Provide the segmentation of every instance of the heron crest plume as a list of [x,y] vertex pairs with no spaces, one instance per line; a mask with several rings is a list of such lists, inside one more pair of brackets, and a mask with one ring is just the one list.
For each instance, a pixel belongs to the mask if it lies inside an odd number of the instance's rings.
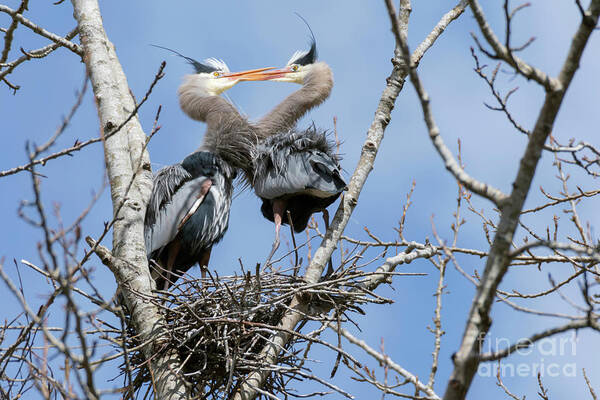
[[307,65],[316,62],[318,55],[316,44],[316,40],[313,32],[311,28],[306,19],[302,17],[299,13],[295,12],[295,13],[305,24],[309,30],[311,36],[310,41],[310,45],[309,50],[300,50],[296,51],[288,61],[286,65],[290,65],[294,64],[301,65]]
[[228,67],[224,61],[214,58],[207,58],[201,62],[194,59],[190,57],[184,55],[172,49],[165,47],[157,45],[151,44],[151,46],[166,50],[173,53],[178,56],[184,59],[191,65],[192,65],[196,73],[210,73],[216,71],[229,73],[230,71]]

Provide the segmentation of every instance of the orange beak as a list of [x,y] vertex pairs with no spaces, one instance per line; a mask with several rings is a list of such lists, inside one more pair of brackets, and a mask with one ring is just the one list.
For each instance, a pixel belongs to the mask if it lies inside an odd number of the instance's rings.
[[244,78],[248,75],[252,76],[257,75],[265,71],[272,70],[275,68],[273,67],[264,67],[266,68],[262,68],[249,70],[238,72],[226,73],[221,75],[220,77],[223,78],[227,78],[243,80],[256,80],[254,79],[246,79]]
[[[240,80],[247,81],[262,81],[274,79],[283,77],[288,73],[293,72],[290,67],[285,67],[280,69],[268,68],[264,69],[261,71],[256,71],[245,76]],[[263,72],[267,70],[269,72]]]

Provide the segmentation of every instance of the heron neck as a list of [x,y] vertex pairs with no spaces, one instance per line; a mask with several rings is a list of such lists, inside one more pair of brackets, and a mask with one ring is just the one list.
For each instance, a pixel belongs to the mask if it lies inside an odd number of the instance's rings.
[[198,151],[208,151],[218,156],[231,167],[242,170],[247,179],[251,178],[252,156],[252,150],[258,139],[253,126],[238,111],[232,104],[220,96],[208,95],[197,86],[194,81],[188,80],[181,85],[178,92],[181,108],[189,117],[207,124],[206,132]]
[[306,76],[302,88],[291,94],[265,116],[256,124],[261,137],[265,138],[274,134],[291,129],[308,111],[322,103],[330,95],[333,84],[333,75],[331,70],[327,64],[320,62],[313,65],[310,73]]
[[220,96],[207,94],[201,90],[192,83],[185,82],[180,87],[178,91],[180,107],[190,118],[209,124],[214,123],[213,119],[219,119],[226,115],[232,118],[241,118],[238,112],[232,104]]

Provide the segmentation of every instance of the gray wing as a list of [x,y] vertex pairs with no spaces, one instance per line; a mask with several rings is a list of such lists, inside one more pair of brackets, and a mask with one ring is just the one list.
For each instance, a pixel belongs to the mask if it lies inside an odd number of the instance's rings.
[[192,177],[182,166],[181,164],[175,164],[163,168],[158,171],[153,180],[153,187],[150,199],[147,208],[145,218],[145,228],[154,225],[159,211],[162,205],[170,200],[178,188],[185,182],[191,179]]
[[334,160],[325,153],[313,150],[299,153],[288,154],[280,168],[270,168],[255,177],[254,188],[257,195],[262,198],[273,199],[284,195],[305,193],[322,198],[330,197],[345,190],[346,184],[340,174],[339,168]]
[[[202,185],[209,178],[205,176],[201,176],[187,181],[174,192],[167,201],[162,204],[154,215],[154,224],[145,226],[145,236],[146,250],[148,255],[165,246],[175,238],[184,219],[189,214],[194,212],[200,205],[204,199],[200,196]],[[167,190],[167,188],[160,188],[157,190]]]

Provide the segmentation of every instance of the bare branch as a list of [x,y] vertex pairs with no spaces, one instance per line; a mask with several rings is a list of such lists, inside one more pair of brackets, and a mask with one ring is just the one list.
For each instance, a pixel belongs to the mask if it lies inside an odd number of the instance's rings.
[[[444,161],[446,169],[463,185],[468,189],[488,199],[496,204],[500,208],[502,208],[508,197],[499,190],[485,183],[478,181],[467,174],[460,166],[452,154],[443,141],[438,128],[434,120],[430,105],[430,100],[421,83],[414,65],[410,65],[409,72],[411,81],[419,97],[423,111],[424,118],[429,131],[430,137],[434,146]],[[395,35],[397,44],[400,48],[406,64],[411,63],[410,55],[406,41],[406,37],[402,37],[399,28],[397,18],[392,18],[392,29]],[[390,15],[396,15],[394,6],[391,0],[386,0],[386,5],[390,11]]]
[[557,250],[566,250],[575,252],[580,254],[584,254],[591,258],[594,262],[600,262],[600,254],[596,250],[589,247],[576,245],[568,243],[562,243],[551,241],[539,240],[541,241],[532,242],[525,245],[509,253],[508,257],[512,258],[529,250],[538,247],[546,247],[550,249]]
[[[367,133],[367,137],[363,145],[360,159],[348,186],[348,190],[344,195],[328,230],[320,246],[311,260],[304,277],[308,284],[319,281],[326,265],[338,243],[356,205],[361,191],[371,171],[386,128],[390,120],[395,101],[403,86],[407,72],[406,68],[395,66],[391,75],[386,79],[387,83],[379,102],[374,119]],[[270,371],[257,371],[247,376],[247,382],[241,386],[233,399],[238,400],[249,400],[255,397],[257,392],[254,388],[260,387],[268,375]],[[290,305],[290,311],[283,316],[279,326],[292,329],[301,321],[307,310],[307,303],[299,298],[295,298]],[[289,335],[284,332],[279,332],[272,338],[270,342],[263,350],[262,355],[266,361],[272,363],[277,359],[280,350],[289,339]],[[446,25],[442,24],[437,26],[445,26],[454,19],[449,19]]]
[[[7,69],[0,71],[0,79],[4,80],[7,75],[13,72],[15,68],[24,62],[29,60],[33,58],[37,59],[45,57],[54,51],[62,46],[58,43],[53,43],[48,45],[41,48],[24,53],[25,54],[13,61],[2,65]],[[69,40],[73,39],[78,33],[77,27],[65,35],[64,39]]]
[[[137,113],[142,105],[147,101],[155,86],[164,75],[163,73],[166,63],[162,62],[159,69],[144,96],[135,106],[126,118],[117,126],[113,129],[96,138],[89,139],[81,143],[77,138],[74,145],[44,157],[33,160],[26,164],[3,171],[0,171],[0,178],[6,176],[29,170],[36,165],[40,165],[44,166],[48,161],[59,158],[66,155],[71,155],[75,152],[80,150],[85,147],[92,144],[104,141],[121,131],[134,117],[137,117]],[[65,126],[62,129],[66,128],[66,124],[62,124]],[[150,167],[146,166],[146,170]]]
[[[557,114],[580,60],[583,51],[594,28],[587,23],[582,22],[577,30],[557,81],[538,74],[537,70],[529,69],[538,82],[547,86],[546,98],[531,134],[516,177],[510,199],[502,210],[496,234],[487,259],[485,270],[473,301],[461,345],[454,359],[454,368],[444,398],[445,400],[464,399],[477,369],[478,361],[479,341],[483,339],[488,331],[491,323],[489,316],[498,285],[506,273],[510,258],[509,251],[523,205],[528,192],[546,140],[550,134]],[[491,33],[476,0],[469,0],[484,35],[488,38]],[[600,0],[592,0],[589,10],[596,24],[600,13]],[[526,68],[526,65],[518,65],[520,69]]]
[[480,355],[479,358],[480,362],[495,361],[506,357],[518,350],[528,348],[536,342],[545,338],[561,333],[572,330],[582,329],[588,327],[600,331],[600,326],[597,321],[590,321],[586,320],[573,321],[564,325],[543,331],[533,335],[526,339],[523,339],[504,349],[491,353],[485,353]]
[[417,47],[413,52],[411,56],[411,63],[417,67],[425,52],[434,44],[437,39],[445,30],[450,23],[460,17],[466,8],[468,3],[468,0],[461,0],[455,7],[443,16],[433,29],[421,43]]
[[36,33],[62,46],[67,48],[78,55],[83,56],[83,52],[82,47],[60,36],[46,30],[37,25],[31,21],[22,16],[18,11],[19,10],[14,10],[4,5],[0,5],[0,11],[5,13],[11,15],[11,17],[32,30]]
[[590,391],[590,395],[591,395],[593,400],[597,400],[597,396],[593,388],[592,387],[590,382],[586,374],[586,372],[584,368],[583,371],[583,375],[589,391]]
[[365,287],[369,290],[374,290],[380,283],[390,283],[391,279],[389,273],[394,271],[397,266],[403,264],[409,264],[414,260],[420,258],[427,258],[431,257],[437,253],[437,251],[434,247],[429,245],[422,249],[415,249],[408,246],[405,252],[386,259],[385,263],[378,268],[365,284]]
[[[519,73],[528,79],[532,79],[539,83],[548,91],[558,91],[563,89],[559,80],[552,78],[542,71],[528,64],[513,54],[511,50],[505,47],[500,41],[493,31],[486,19],[478,0],[468,0],[470,6],[482,33],[487,41],[495,52],[494,58],[498,58],[506,62],[514,68]],[[489,52],[485,52],[488,56],[492,56]],[[486,51],[480,46],[479,46],[482,51]]]
[[[1,54],[0,59],[0,64],[5,63],[8,57],[9,52],[11,48],[14,32],[18,26],[18,21],[13,15],[13,18],[10,26],[6,29],[4,37],[4,47]],[[15,11],[15,15],[20,15],[27,9],[28,5],[28,0],[22,0],[19,8]]]
[[420,381],[416,376],[394,362],[387,356],[376,351],[365,342],[355,337],[346,330],[346,329],[339,327],[332,323],[328,325],[336,331],[339,330],[346,339],[351,343],[359,347],[382,364],[387,365],[399,374],[410,381],[418,390],[428,395],[432,399],[440,399],[433,389]]

